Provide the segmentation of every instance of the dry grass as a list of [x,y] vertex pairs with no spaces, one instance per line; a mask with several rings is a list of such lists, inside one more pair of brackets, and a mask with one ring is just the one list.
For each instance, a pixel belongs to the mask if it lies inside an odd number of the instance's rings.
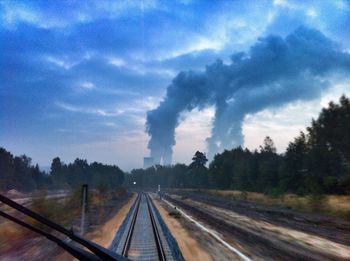
[[327,197],[328,199],[328,203],[332,209],[336,210],[341,209],[350,210],[350,195],[342,196],[336,196],[332,195]]
[[121,225],[124,220],[124,219],[135,200],[136,198],[136,194],[134,194],[116,214],[108,220],[99,225],[98,227],[91,232],[86,235],[86,237],[93,240],[94,242],[99,244],[105,247],[108,247],[112,241],[114,237],[116,232]]
[[216,190],[212,189],[204,190],[189,189],[189,191],[199,191],[213,195],[225,197],[233,199],[241,199],[253,202],[263,203],[264,204],[281,206],[293,209],[311,212],[321,212],[327,215],[335,216],[345,218],[350,220],[350,195],[338,195],[300,196],[293,194],[285,194],[277,197],[273,197],[262,193],[252,192],[239,191],[235,190]]
[[293,194],[285,194],[278,197],[272,197],[268,195],[261,193],[252,192],[230,191],[210,190],[205,191],[210,194],[218,195],[226,197],[231,197],[243,199],[250,201],[262,203],[272,205],[276,205],[299,210],[314,212],[322,212],[331,215],[341,217],[350,218],[350,195],[343,196],[337,195],[327,195],[323,196],[319,195],[313,196],[300,196]]

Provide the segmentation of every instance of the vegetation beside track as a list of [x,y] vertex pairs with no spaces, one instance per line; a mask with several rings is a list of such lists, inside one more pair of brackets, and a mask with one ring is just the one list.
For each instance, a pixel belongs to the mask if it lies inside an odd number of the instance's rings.
[[236,200],[242,200],[270,205],[312,213],[322,213],[323,215],[327,215],[346,219],[350,220],[350,195],[310,195],[302,196],[294,194],[284,194],[276,196],[272,196],[268,194],[252,192],[233,190],[202,189],[169,189],[169,191],[182,191],[203,193],[210,195],[219,196],[225,198],[229,201]]

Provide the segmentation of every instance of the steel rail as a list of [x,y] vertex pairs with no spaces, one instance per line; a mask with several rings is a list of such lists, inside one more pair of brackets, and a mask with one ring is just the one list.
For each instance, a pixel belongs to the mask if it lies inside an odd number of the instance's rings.
[[161,241],[159,232],[158,227],[156,223],[152,208],[150,202],[151,200],[148,194],[144,195],[146,196],[147,203],[150,217],[152,225],[153,231],[155,238],[157,250],[159,258],[160,261],[165,261],[166,259],[166,257],[164,249]]
[[139,193],[138,196],[136,200],[136,204],[134,212],[128,232],[124,245],[122,252],[122,256],[128,257],[128,252],[130,248],[132,236],[133,236],[134,228],[135,226],[138,213],[141,199],[141,195]]
[[134,229],[135,227],[140,205],[142,195],[144,195],[147,203],[147,207],[149,214],[149,216],[151,223],[156,245],[157,253],[160,261],[166,261],[166,257],[164,249],[161,241],[159,232],[151,206],[150,201],[151,200],[148,195],[149,194],[143,193],[138,194],[138,195],[136,203],[135,208],[127,235],[123,248],[122,253],[123,256],[128,257],[128,252],[130,248],[133,236]]

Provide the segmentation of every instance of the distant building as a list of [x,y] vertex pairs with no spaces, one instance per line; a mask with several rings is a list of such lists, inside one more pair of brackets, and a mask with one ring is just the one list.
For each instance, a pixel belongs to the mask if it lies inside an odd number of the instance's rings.
[[153,157],[144,157],[144,161],[143,168],[145,169],[150,167],[154,165],[154,162]]

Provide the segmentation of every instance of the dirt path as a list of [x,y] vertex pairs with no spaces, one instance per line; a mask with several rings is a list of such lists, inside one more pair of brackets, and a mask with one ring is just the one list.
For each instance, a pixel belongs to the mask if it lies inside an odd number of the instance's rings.
[[168,210],[165,209],[164,203],[159,202],[159,200],[152,200],[155,204],[162,217],[178,244],[183,256],[187,260],[200,260],[207,261],[212,260],[209,255],[204,249],[200,247],[198,243],[181,224],[180,221],[170,216]]
[[280,260],[295,260],[296,257],[317,260],[350,260],[350,248],[349,246],[334,242],[328,239],[286,227],[280,226],[239,214],[231,210],[217,207],[211,205],[186,198],[177,197],[168,198],[191,212],[198,218],[217,231],[221,231],[226,239],[232,238],[235,241],[241,242],[249,253],[253,253],[261,258]]
[[136,198],[136,194],[134,194],[122,208],[110,219],[103,225],[97,229],[87,235],[87,238],[91,239],[94,242],[106,248],[108,248],[116,234],[124,219],[130,209]]
[[177,191],[174,193],[169,193],[178,195],[182,198],[189,198],[193,200],[211,205],[217,207],[233,211],[241,215],[246,216],[259,221],[265,221],[272,224],[318,236],[328,239],[334,242],[350,246],[350,222],[345,220],[318,214],[307,213],[259,203],[242,200],[235,198],[230,198],[211,195],[204,193],[196,193],[184,191]]
[[239,260],[239,259],[213,238],[206,233],[202,231],[191,222],[181,216],[176,218],[168,214],[175,211],[166,204],[158,200],[159,199],[154,199],[154,202],[162,217],[178,244],[183,256],[185,260],[199,260],[203,261],[220,260]]
[[299,245],[325,254],[330,254],[338,258],[349,259],[350,261],[350,247],[337,243],[336,243],[324,238],[307,233],[283,227],[268,223],[269,222],[255,220],[246,216],[241,215],[235,212],[220,208],[208,205],[204,203],[193,201],[194,200],[185,200],[190,204],[204,209],[210,213],[221,217],[225,220],[230,222],[231,221],[240,226],[245,227],[250,230],[253,230],[259,233],[264,233],[270,237],[289,242],[294,242]]

